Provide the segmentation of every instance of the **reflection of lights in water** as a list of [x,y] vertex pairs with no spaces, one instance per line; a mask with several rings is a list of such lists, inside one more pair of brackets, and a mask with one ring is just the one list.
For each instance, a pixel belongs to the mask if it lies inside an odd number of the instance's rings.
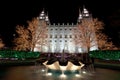
[[43,69],[40,71],[45,72],[45,70]]
[[76,77],[80,77],[82,75],[79,74],[75,74]]
[[86,72],[85,71],[81,72],[85,74]]
[[76,77],[81,77],[81,75],[79,74],[75,74]]
[[61,78],[65,78],[68,77],[64,74],[61,74],[60,77]]
[[53,74],[51,73],[47,73],[46,76],[51,76]]

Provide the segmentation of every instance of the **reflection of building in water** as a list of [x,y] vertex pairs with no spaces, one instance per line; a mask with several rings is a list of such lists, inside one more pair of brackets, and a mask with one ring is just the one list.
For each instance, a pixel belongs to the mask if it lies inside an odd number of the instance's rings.
[[[43,20],[44,18],[45,22],[46,20],[48,24],[47,25],[48,35],[46,39],[48,43],[48,45],[46,46],[42,46],[42,51],[45,52],[53,52],[51,53],[59,52],[59,53],[63,52],[64,49],[64,52],[74,53],[77,52],[75,53],[83,52],[85,51],[83,47],[79,45],[75,44],[74,38],[76,38],[77,40],[78,35],[74,33],[77,32],[78,29],[77,28],[78,24],[79,26],[82,19],[88,19],[92,18],[87,10],[88,9],[83,8],[83,9],[82,13],[79,13],[78,21],[77,24],[72,24],[74,23],[70,24],[63,24],[65,23],[61,24],[59,22],[56,26],[56,24],[50,24],[48,17],[48,15],[46,15],[44,11],[42,11],[39,17],[39,20]],[[36,48],[35,46],[34,51],[39,51],[38,47],[41,46],[36,44]],[[97,49],[97,45],[94,45],[96,46],[90,48],[90,50],[95,50]]]

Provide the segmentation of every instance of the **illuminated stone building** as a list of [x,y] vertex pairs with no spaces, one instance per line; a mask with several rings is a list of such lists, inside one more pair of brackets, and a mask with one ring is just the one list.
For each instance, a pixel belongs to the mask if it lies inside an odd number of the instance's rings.
[[[80,10],[79,12],[78,21],[77,19],[77,24],[72,24],[74,23],[70,24],[69,23],[67,24],[62,23],[64,24],[57,23],[59,24],[50,24],[49,18],[48,15],[47,16],[43,10],[40,14],[39,19],[39,20],[43,20],[44,19],[47,23],[48,37],[46,39],[48,43],[48,45],[46,46],[42,46],[42,52],[46,52],[57,53],[62,53],[63,51],[63,50],[67,53],[80,53],[85,52],[85,48],[79,45],[75,44],[74,39],[74,38],[78,38],[75,36],[79,36],[74,34],[76,31],[77,29],[78,31],[77,26],[80,25],[81,20],[85,18],[86,19],[90,19],[91,17],[91,16],[86,8],[83,8],[83,9],[82,13]],[[96,44],[95,46],[90,48],[90,50],[94,50],[98,49],[98,48]],[[39,49],[37,47],[41,45],[37,45],[36,43],[36,48],[35,46],[34,51],[39,51]]]

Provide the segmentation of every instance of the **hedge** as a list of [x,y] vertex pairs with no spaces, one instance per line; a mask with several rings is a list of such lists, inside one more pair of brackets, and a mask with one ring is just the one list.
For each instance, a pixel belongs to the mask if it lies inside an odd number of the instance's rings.
[[95,51],[90,51],[89,53],[90,57],[102,59],[111,60],[120,60],[120,51],[118,50],[106,50],[100,51],[102,50],[99,50]]
[[6,50],[1,50],[0,53],[0,58],[16,58],[20,59],[27,58],[38,58],[40,56],[40,52],[30,52],[24,51],[20,51]]

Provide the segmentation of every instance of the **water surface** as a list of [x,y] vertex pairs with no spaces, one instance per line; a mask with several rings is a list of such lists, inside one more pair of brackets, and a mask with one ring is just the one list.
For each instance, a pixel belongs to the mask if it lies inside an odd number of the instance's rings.
[[[77,76],[76,77],[75,72],[72,73],[68,72],[64,73],[68,76],[66,78],[62,78],[60,77],[61,73],[60,71],[56,71],[52,72],[52,75],[49,70],[48,72],[51,74],[46,75],[46,71],[47,71],[45,67],[43,66],[12,66],[10,67],[0,67],[0,80],[120,80],[120,71],[118,70],[107,69],[101,68],[95,68],[95,71],[93,72],[87,72],[86,70],[86,73],[81,73]],[[77,72],[76,74],[78,74]]]

